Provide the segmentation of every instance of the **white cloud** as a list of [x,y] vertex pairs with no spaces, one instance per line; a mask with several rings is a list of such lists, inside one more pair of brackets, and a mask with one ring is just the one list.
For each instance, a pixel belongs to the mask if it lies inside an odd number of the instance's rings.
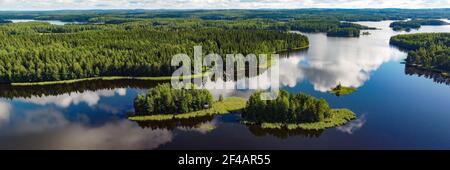
[[305,0],[301,1],[297,0],[0,0],[0,10],[40,10],[63,9],[234,9],[241,8],[245,9],[252,8],[441,8],[450,7],[450,2],[447,0],[366,0]]

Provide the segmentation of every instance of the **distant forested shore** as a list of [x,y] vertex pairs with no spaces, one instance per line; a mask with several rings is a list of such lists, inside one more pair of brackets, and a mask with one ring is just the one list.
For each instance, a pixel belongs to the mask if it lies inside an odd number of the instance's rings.
[[49,20],[59,20],[69,22],[92,22],[105,21],[114,19],[129,20],[133,20],[155,18],[173,18],[177,19],[196,18],[204,20],[228,20],[251,19],[262,19],[279,20],[302,19],[307,20],[316,19],[346,21],[354,22],[355,21],[370,21],[393,20],[400,20],[420,18],[429,19],[450,18],[450,8],[432,9],[394,9],[390,8],[386,9],[328,9],[320,8],[318,9],[310,8],[308,9],[261,9],[251,10],[241,9],[207,10],[196,9],[190,10],[151,10],[139,9],[129,10],[125,9],[111,10],[68,10],[46,11],[0,11],[0,18],[7,19],[26,19]]

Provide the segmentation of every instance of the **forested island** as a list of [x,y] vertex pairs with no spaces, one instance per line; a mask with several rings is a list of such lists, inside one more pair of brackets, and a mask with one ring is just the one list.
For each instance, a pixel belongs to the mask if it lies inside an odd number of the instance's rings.
[[401,49],[408,51],[408,55],[406,61],[407,66],[417,67],[423,69],[434,71],[440,73],[444,76],[449,76],[450,70],[450,33],[417,33],[419,34],[414,34],[398,35],[391,38],[390,41],[391,44],[400,48]]
[[172,88],[170,84],[161,84],[153,88],[149,89],[146,95],[139,95],[135,98],[134,103],[135,113],[128,119],[135,121],[165,120],[176,119],[181,119],[227,113],[234,111],[240,110],[245,107],[245,99],[235,97],[225,98],[221,97],[218,101],[214,101],[211,93],[205,89],[196,89],[194,85],[190,88],[186,88],[176,89]]
[[400,31],[402,30],[409,31],[412,29],[418,29],[422,26],[427,25],[431,25],[435,26],[442,25],[446,25],[450,24],[446,22],[441,20],[433,19],[432,20],[428,19],[429,20],[423,19],[415,19],[411,20],[405,21],[400,21],[392,22],[390,25],[391,28],[396,31]]
[[330,109],[328,103],[323,99],[317,99],[311,96],[302,93],[294,94],[290,94],[284,90],[280,90],[279,94],[276,100],[261,100],[261,92],[256,92],[252,94],[247,102],[247,105],[242,115],[243,122],[247,124],[254,124],[259,125],[263,128],[272,128],[279,129],[283,128],[292,129],[317,130],[329,128],[342,125],[351,120],[356,118],[356,115],[351,111],[347,109]]
[[301,20],[299,21],[293,21],[287,24],[286,28],[283,29],[294,30],[296,30],[304,32],[322,32],[327,33],[327,36],[334,37],[359,37],[360,35],[360,31],[362,30],[366,30],[377,29],[357,24],[347,22],[343,22],[326,20]]

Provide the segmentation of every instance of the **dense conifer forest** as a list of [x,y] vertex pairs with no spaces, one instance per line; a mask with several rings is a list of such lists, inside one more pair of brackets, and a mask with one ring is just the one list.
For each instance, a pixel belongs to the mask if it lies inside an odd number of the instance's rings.
[[150,89],[149,89],[146,95],[138,95],[134,101],[135,115],[149,115],[172,114],[177,114],[191,112],[206,109],[213,105],[213,98],[211,94],[208,90],[204,89],[184,89],[186,88],[178,89],[173,89],[170,84],[162,84]]
[[418,66],[422,68],[433,70],[442,71],[447,75],[450,71],[450,33],[421,33],[417,34],[412,34],[398,35],[391,38],[390,43],[400,48],[408,51],[408,56],[406,60],[406,63],[411,66]]
[[257,92],[251,95],[247,103],[247,106],[242,116],[244,120],[261,123],[290,123],[313,122],[318,122],[322,121],[330,115],[330,108],[327,102],[323,99],[317,99],[311,96],[307,95],[303,93],[295,94],[289,94],[286,90],[281,90],[276,100],[261,100],[261,92]]
[[57,26],[44,23],[24,23],[8,24],[0,26],[0,82],[6,83],[13,82],[29,82],[63,80],[103,76],[156,76],[171,75],[176,68],[170,67],[170,61],[172,56],[179,53],[185,53],[192,57],[194,46],[199,45],[203,46],[203,51],[206,55],[212,52],[220,54],[251,54],[269,54],[277,51],[308,46],[308,39],[302,35],[273,30],[250,29],[192,28],[159,28],[145,22],[116,25],[73,25]]

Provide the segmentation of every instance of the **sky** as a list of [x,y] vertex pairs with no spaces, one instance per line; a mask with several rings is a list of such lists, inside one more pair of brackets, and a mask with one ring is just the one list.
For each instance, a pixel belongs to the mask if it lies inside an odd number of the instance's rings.
[[450,8],[450,0],[0,0],[0,10],[50,10],[73,9],[248,9],[271,8],[280,8],[284,9],[301,8]]

